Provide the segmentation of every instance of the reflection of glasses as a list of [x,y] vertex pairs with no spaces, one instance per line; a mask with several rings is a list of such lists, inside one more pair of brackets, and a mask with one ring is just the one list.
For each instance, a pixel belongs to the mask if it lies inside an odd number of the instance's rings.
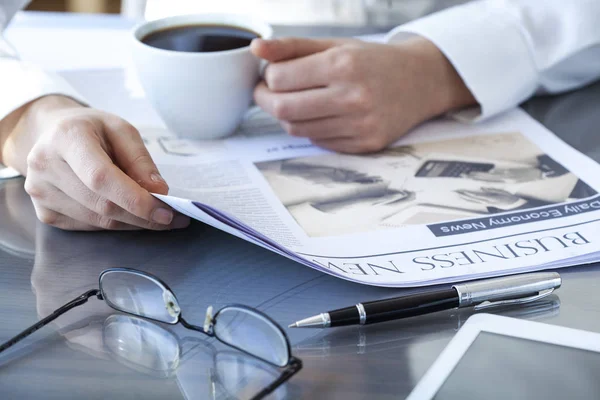
[[101,272],[99,279],[99,289],[90,290],[58,309],[48,316],[0,346],[0,353],[73,308],[83,304],[91,297],[95,296],[101,300],[105,300],[108,305],[119,311],[156,321],[174,325],[180,322],[185,328],[196,331],[217,339],[221,342],[276,367],[285,368],[276,380],[252,398],[259,399],[270,393],[285,382],[301,369],[302,361],[291,356],[291,347],[284,331],[276,322],[258,310],[240,305],[232,305],[222,308],[213,317],[212,306],[208,309],[203,327],[192,325],[183,319],[177,299],[169,287],[159,279],[149,274],[137,270],[122,268],[112,268]]
[[[244,394],[255,393],[278,377],[278,371],[265,363],[239,352],[217,350],[211,344],[196,337],[181,338],[175,333],[147,320],[121,314],[112,314],[103,323],[103,342],[105,347],[116,361],[136,371],[159,378],[177,378],[183,391],[190,397],[198,397],[215,400],[220,399],[247,398]],[[201,371],[206,371],[208,379],[202,379]]]

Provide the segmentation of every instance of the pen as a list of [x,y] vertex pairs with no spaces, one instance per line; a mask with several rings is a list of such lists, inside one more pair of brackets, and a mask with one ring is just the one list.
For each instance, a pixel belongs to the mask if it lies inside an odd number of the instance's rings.
[[324,328],[359,324],[364,325],[426,314],[454,308],[472,307],[476,310],[497,306],[517,305],[532,302],[547,296],[561,286],[562,281],[560,275],[555,272],[539,272],[505,277],[495,278],[457,284],[448,289],[431,291],[399,297],[357,304],[352,306],[322,313],[293,323],[289,328]]
[[[430,335],[437,337],[453,335],[464,325],[470,316],[475,314],[471,308],[458,309],[441,319],[431,314],[429,318],[420,318],[418,328],[408,324],[402,324],[400,320],[390,322],[389,326],[383,326],[379,329],[372,331],[368,329],[356,329],[349,332],[347,330],[323,329],[317,333],[295,344],[294,349],[299,356],[311,358],[327,356],[335,354],[346,354],[350,353],[361,354],[378,351],[385,351],[424,337]],[[554,293],[543,299],[516,307],[499,307],[497,314],[509,317],[525,319],[533,321],[554,316],[560,313],[560,299]]]

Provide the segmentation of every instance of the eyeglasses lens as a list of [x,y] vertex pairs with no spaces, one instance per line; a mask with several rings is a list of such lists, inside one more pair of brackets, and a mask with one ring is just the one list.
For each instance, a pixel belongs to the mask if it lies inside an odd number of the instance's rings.
[[180,308],[175,297],[163,284],[149,276],[140,273],[116,270],[103,273],[100,278],[100,288],[105,301],[115,309],[128,313],[144,317],[171,324],[176,324],[179,320]]
[[270,363],[281,367],[286,366],[289,361],[289,348],[288,343],[284,335],[278,327],[262,315],[240,307],[231,306],[223,309],[215,316],[214,331],[215,336],[225,343],[229,344]]

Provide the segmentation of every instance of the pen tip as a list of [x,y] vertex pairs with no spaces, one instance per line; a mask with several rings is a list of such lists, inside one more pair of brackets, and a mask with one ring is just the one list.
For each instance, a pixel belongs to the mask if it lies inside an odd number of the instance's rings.
[[287,327],[290,328],[296,328],[297,326],[297,324],[295,323],[291,324]]

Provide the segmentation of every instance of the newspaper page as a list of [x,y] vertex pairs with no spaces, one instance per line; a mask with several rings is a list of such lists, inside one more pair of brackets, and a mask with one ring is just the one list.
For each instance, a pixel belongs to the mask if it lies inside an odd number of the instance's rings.
[[183,213],[309,266],[341,278],[365,284],[400,287],[421,286],[592,262],[600,259],[600,165],[570,147],[519,108],[480,124],[468,125],[444,118],[424,124],[384,151],[367,155],[338,154],[313,146],[309,140],[288,136],[261,112],[252,113],[231,138],[212,141],[192,141],[159,134],[147,140],[147,145],[170,189],[169,196],[157,196]]

